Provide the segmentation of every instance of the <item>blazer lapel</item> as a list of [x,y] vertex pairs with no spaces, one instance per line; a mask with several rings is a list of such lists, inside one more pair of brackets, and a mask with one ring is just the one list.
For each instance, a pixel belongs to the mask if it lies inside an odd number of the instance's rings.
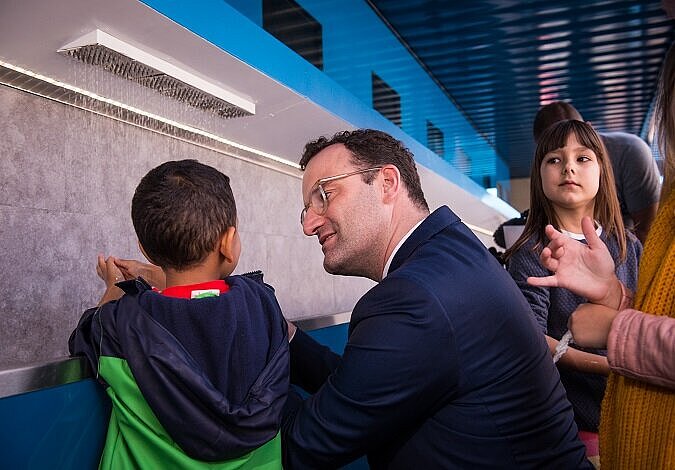
[[407,259],[408,259],[419,246],[450,225],[461,221],[447,206],[441,206],[428,216],[403,244],[394,257],[388,271],[388,274],[396,270]]

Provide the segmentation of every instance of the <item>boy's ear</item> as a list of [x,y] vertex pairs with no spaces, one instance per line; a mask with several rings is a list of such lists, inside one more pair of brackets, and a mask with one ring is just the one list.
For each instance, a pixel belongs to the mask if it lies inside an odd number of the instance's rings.
[[221,237],[219,248],[219,251],[228,262],[231,263],[235,262],[234,255],[234,242],[236,231],[236,227],[230,225],[226,230]]
[[138,246],[142,254],[150,264],[156,264],[148,255],[145,250],[140,241],[141,240],[137,240]]

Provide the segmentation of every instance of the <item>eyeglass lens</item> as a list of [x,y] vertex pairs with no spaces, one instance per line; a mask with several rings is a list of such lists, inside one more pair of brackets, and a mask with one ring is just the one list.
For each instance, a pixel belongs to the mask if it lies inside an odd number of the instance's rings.
[[327,197],[322,185],[330,181],[334,181],[367,172],[374,171],[379,171],[383,167],[373,167],[352,172],[321,179],[317,182],[317,187],[310,193],[310,202],[301,212],[301,224],[304,224],[304,219],[309,208],[312,208],[317,215],[321,215],[325,213],[328,203]]
[[320,215],[324,213],[326,208],[326,198],[325,193],[322,186],[318,185],[312,192],[310,196],[310,200],[309,205],[302,210],[301,215],[301,225],[304,221],[307,211],[311,208],[316,214]]

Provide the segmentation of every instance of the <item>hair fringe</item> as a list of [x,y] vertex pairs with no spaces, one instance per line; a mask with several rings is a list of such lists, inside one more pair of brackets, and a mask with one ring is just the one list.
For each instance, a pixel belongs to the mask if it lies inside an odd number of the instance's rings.
[[545,226],[550,224],[560,231],[561,225],[553,207],[543,191],[540,172],[541,164],[546,155],[552,151],[564,147],[570,134],[574,133],[581,143],[596,153],[601,172],[598,192],[595,197],[594,218],[599,221],[607,235],[616,237],[619,249],[620,263],[626,259],[627,249],[626,235],[615,185],[613,173],[606,149],[599,135],[589,123],[577,120],[564,120],[556,123],[545,130],[538,142],[530,174],[530,210],[523,233],[512,246],[506,250],[504,257],[506,261],[532,237],[536,235],[536,241],[533,247],[533,252],[540,252],[548,240],[545,234]]

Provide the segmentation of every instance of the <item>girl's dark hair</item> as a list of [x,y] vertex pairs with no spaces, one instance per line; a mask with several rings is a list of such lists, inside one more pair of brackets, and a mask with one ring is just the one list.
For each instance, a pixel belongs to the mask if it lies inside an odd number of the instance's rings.
[[505,253],[506,261],[534,235],[537,239],[533,249],[539,252],[547,241],[545,234],[545,225],[552,224],[556,229],[560,229],[560,223],[551,202],[544,194],[540,171],[542,163],[547,154],[565,146],[569,135],[574,134],[581,145],[593,151],[597,157],[600,170],[600,178],[598,191],[595,197],[593,218],[601,224],[608,236],[615,236],[618,242],[620,257],[620,262],[626,259],[626,237],[612,169],[606,149],[600,137],[590,124],[579,120],[565,120],[553,124],[544,131],[537,145],[530,175],[530,210],[523,232],[516,242]]
[[150,260],[162,268],[171,268],[180,271],[203,261],[209,253],[213,251],[221,237],[230,226],[236,226],[237,217],[235,201],[230,186],[228,177],[214,168],[200,163],[195,160],[183,160],[166,162],[151,170],[142,178],[133,196],[131,213],[134,227],[139,241]]

